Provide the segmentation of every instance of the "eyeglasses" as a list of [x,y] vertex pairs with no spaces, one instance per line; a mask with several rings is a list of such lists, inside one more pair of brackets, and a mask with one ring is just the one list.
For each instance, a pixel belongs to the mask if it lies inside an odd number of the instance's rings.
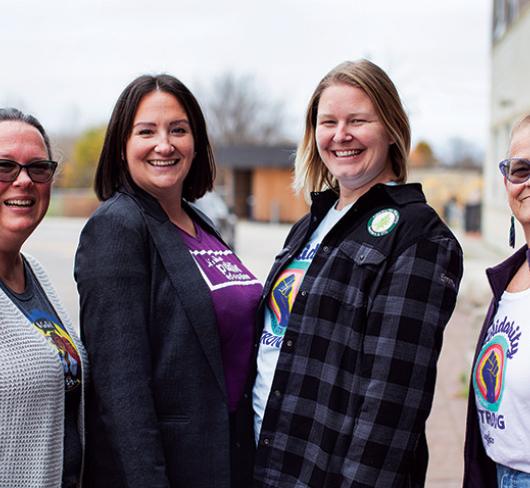
[[530,160],[522,158],[510,158],[505,160],[504,160],[499,163],[499,168],[501,172],[506,179],[512,183],[516,184],[520,184],[526,182],[530,177]]
[[12,182],[16,180],[22,170],[25,169],[30,179],[36,183],[46,183],[51,179],[57,167],[58,163],[54,161],[44,160],[35,161],[27,165],[23,165],[15,161],[4,159],[0,159],[0,182]]

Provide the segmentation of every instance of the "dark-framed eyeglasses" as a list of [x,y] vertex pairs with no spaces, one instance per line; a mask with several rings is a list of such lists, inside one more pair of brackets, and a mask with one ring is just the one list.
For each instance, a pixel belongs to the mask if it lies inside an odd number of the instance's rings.
[[501,172],[506,179],[512,183],[516,184],[520,184],[526,182],[530,177],[530,160],[523,158],[517,158],[515,157],[504,160],[499,163],[499,168]]
[[0,159],[0,182],[12,182],[16,180],[23,168],[25,169],[30,179],[36,183],[45,183],[51,180],[58,164],[57,162],[49,160],[44,160],[34,161],[26,165],[23,165],[15,161],[7,159]]

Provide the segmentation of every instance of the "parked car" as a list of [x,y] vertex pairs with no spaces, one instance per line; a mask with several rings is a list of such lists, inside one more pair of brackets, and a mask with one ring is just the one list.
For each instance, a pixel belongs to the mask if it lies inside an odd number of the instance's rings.
[[214,191],[207,193],[202,197],[193,203],[197,208],[208,216],[212,221],[217,229],[220,233],[227,244],[235,251],[236,237],[236,231],[237,217],[230,210],[219,194]]

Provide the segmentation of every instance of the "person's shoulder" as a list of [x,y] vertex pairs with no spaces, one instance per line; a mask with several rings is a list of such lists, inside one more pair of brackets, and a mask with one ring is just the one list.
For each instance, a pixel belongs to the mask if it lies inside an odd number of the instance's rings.
[[402,232],[419,237],[424,236],[442,236],[457,240],[449,228],[434,209],[427,203],[420,184],[407,184],[402,186],[401,192],[405,195],[400,201],[398,208],[401,222]]
[[143,210],[139,202],[131,195],[127,193],[118,191],[111,197],[107,200],[103,201],[88,220],[82,232],[82,236],[92,231],[97,232],[105,232],[110,233],[117,238],[124,236],[130,231],[137,233],[144,233],[146,228],[145,218]]
[[142,207],[138,200],[132,195],[125,192],[117,191],[114,195],[101,203],[92,216],[92,217],[96,218],[107,215],[110,216],[114,216],[128,220],[140,216],[142,212]]

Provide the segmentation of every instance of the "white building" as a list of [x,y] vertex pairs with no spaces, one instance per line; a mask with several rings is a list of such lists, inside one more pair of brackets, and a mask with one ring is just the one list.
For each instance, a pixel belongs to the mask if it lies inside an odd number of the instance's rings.
[[[500,249],[507,250],[510,214],[500,173],[498,169],[498,162],[506,157],[510,132],[513,123],[523,115],[530,113],[530,0],[494,0],[493,7],[491,64],[491,97],[489,146],[484,169],[484,205],[482,223],[483,234],[488,243]],[[522,229],[516,228],[516,248],[523,243]]]

